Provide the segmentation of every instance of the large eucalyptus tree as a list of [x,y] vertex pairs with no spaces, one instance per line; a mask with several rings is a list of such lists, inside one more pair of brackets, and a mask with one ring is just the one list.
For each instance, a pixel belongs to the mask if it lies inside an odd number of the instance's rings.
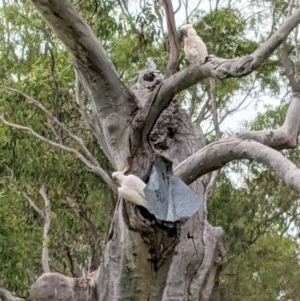
[[[72,278],[50,271],[46,246],[43,265],[44,272],[31,287],[31,298],[35,300],[199,300],[217,300],[218,277],[225,254],[221,242],[222,228],[211,226],[207,220],[206,203],[216,179],[214,171],[219,169],[232,160],[249,159],[264,164],[280,177],[282,181],[300,192],[300,170],[281,154],[280,150],[296,147],[300,118],[300,92],[287,51],[286,38],[300,23],[300,9],[294,9],[294,0],[290,3],[288,16],[274,33],[253,52],[246,56],[226,60],[210,54],[204,64],[194,63],[179,71],[179,43],[171,0],[163,0],[167,24],[169,48],[169,59],[164,75],[150,68],[140,71],[131,86],[125,86],[101,43],[76,9],[66,0],[31,0],[34,7],[70,52],[76,75],[76,99],[85,120],[114,169],[121,170],[128,167],[128,173],[134,174],[146,181],[155,157],[161,154],[174,162],[174,173],[193,189],[204,202],[199,211],[183,224],[169,225],[158,221],[144,209],[123,201],[117,203],[107,238],[100,266],[86,278]],[[231,77],[244,77],[261,67],[276,49],[280,49],[281,58],[287,77],[287,82],[293,93],[283,125],[277,129],[260,131],[250,131],[220,139],[205,146],[187,113],[181,109],[176,99],[177,94],[207,78],[225,80]],[[86,148],[81,144],[84,155],[77,153],[73,154],[101,177],[106,184],[116,193],[116,187],[107,172],[99,166]],[[82,95],[82,86],[89,98],[89,113]],[[11,123],[1,117],[1,121],[20,130],[27,130]],[[49,212],[45,211],[41,215],[49,219]],[[41,194],[47,202],[46,194],[41,189]],[[53,119],[59,126],[64,127],[58,120]],[[45,223],[45,237],[47,237],[47,228]]]

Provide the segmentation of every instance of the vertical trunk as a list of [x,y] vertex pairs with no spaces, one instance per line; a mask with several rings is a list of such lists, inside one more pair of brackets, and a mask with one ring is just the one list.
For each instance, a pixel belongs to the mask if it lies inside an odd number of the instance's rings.
[[[137,208],[130,204],[120,201],[116,209],[109,235],[103,260],[98,272],[96,281],[97,285],[98,300],[166,300],[170,301],[189,300],[209,300],[214,286],[215,278],[218,266],[217,262],[218,256],[218,243],[222,232],[221,228],[214,228],[207,221],[203,206],[193,217],[183,224],[178,223],[172,225],[155,221],[151,215],[142,208]],[[185,111],[181,109],[174,99],[169,107],[163,111],[149,137],[149,142],[160,152],[174,162],[174,167],[183,160],[200,148],[200,140],[197,135],[189,117]],[[148,163],[151,159],[149,153],[139,149],[133,168],[134,173],[145,176]],[[199,195],[200,199],[204,199],[204,188],[202,178],[192,184],[192,189]]]

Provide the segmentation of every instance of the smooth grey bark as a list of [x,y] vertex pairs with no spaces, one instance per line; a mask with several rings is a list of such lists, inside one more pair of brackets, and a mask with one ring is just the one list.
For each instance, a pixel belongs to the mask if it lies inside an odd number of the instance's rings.
[[128,122],[133,113],[137,108],[137,104],[133,96],[120,80],[114,67],[96,36],[75,9],[68,1],[52,0],[31,0],[33,4],[47,23],[64,44],[69,50],[73,58],[75,67],[80,75],[84,87],[89,94],[93,110],[101,124],[104,139],[99,138],[104,149],[108,148],[111,154],[110,158],[114,167],[120,170],[124,168],[126,160],[130,155],[128,138],[129,134]]
[[[157,74],[152,74],[154,79],[146,81],[148,70],[141,72],[133,88],[134,94],[123,85],[102,46],[91,30],[67,0],[30,0],[41,15],[69,50],[72,55],[77,74],[91,100],[93,115],[97,120],[97,126],[102,127],[93,133],[100,133],[97,138],[110,159],[113,166],[119,170],[128,165],[128,158],[133,157],[134,162],[131,170],[138,176],[144,176],[155,154],[149,150],[149,144],[162,154],[173,160],[176,173],[184,179],[200,197],[204,198],[205,188],[203,175],[235,159],[248,158],[262,162],[274,168],[277,173],[296,189],[299,170],[285,162],[282,156],[270,148],[294,147],[299,125],[299,97],[295,96],[290,107],[286,123],[276,131],[251,132],[221,140],[202,149],[194,128],[189,117],[177,104],[174,95],[196,83],[203,78],[212,77],[224,78],[234,76],[239,77],[247,75],[260,66],[281,43],[300,21],[300,9],[287,19],[273,36],[259,47],[254,53],[246,57],[228,60],[210,56],[204,64],[196,63],[164,80]],[[178,224],[168,225],[157,221],[142,209],[119,200],[107,239],[103,257],[100,267],[86,279],[75,279],[55,273],[45,273],[31,286],[31,298],[35,300],[146,300],[156,301],[161,300],[175,301],[192,300],[210,301],[223,252],[219,244],[222,233],[220,228],[211,226],[207,221],[203,207],[183,225]],[[267,158],[269,153],[278,161],[275,165]],[[291,136],[285,134],[292,129]],[[140,110],[139,104],[144,104]]]

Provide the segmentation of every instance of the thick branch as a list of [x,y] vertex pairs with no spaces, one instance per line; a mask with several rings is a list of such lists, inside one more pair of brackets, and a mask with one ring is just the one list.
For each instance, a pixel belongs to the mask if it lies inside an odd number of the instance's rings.
[[174,15],[172,1],[170,0],[163,0],[164,9],[165,9],[167,25],[168,35],[168,39],[170,46],[170,50],[169,59],[165,74],[165,78],[169,77],[173,74],[178,71],[179,56],[180,52],[180,47],[176,30],[176,27]]
[[[191,156],[181,163],[176,169],[176,173],[180,175],[185,182],[189,183],[193,182],[196,178],[209,172],[223,167],[227,163],[235,159],[253,159],[261,163],[254,157],[252,158],[250,149],[242,152],[235,145],[240,145],[241,141],[245,141],[247,143],[252,140],[252,145],[255,144],[257,149],[261,146],[261,151],[268,150],[267,152],[277,152],[269,148],[281,149],[295,147],[297,143],[297,139],[300,122],[300,94],[296,92],[293,96],[286,115],[286,118],[283,124],[280,128],[273,130],[251,131],[243,133],[233,137],[222,139],[207,146]],[[263,163],[268,164],[268,162],[261,162]],[[287,184],[292,186],[289,182]],[[197,175],[195,179],[195,174]]]
[[87,113],[87,109],[82,98],[82,85],[81,81],[80,76],[76,68],[74,68],[75,76],[75,96],[77,104],[78,104],[80,113],[86,125],[90,127],[95,137],[97,138],[98,142],[107,158],[109,159],[109,160],[115,169],[116,168],[114,160],[111,155],[103,134],[103,130],[102,129],[101,124],[97,118],[95,118],[95,114],[96,113],[92,112],[89,114]]
[[82,77],[84,88],[88,91],[91,98],[92,105],[92,109],[96,114],[101,124],[106,142],[113,158],[118,169],[121,169],[129,155],[129,149],[128,138],[129,134],[128,125],[128,121],[137,107],[136,99],[129,92],[120,80],[114,67],[100,43],[90,28],[71,4],[66,0],[30,0],[47,23],[70,51],[74,59],[74,65]]
[[50,202],[47,196],[44,185],[42,185],[39,191],[40,194],[44,200],[45,204],[44,210],[45,214],[44,224],[43,239],[42,261],[42,268],[44,273],[50,272],[49,261],[48,242],[48,234],[50,229],[51,223],[51,213]]
[[192,183],[197,178],[211,171],[222,167],[229,162],[236,159],[249,159],[263,164],[271,168],[283,181],[283,182],[297,191],[300,192],[300,170],[290,161],[279,152],[255,141],[249,140],[242,140],[236,137],[232,137],[211,144],[200,150],[177,166],[175,173],[183,179],[188,184]]
[[295,93],[293,96],[287,111],[285,120],[282,126],[277,129],[273,130],[250,131],[239,134],[238,137],[244,140],[249,139],[254,140],[263,144],[270,147],[280,150],[286,148],[294,148],[297,144],[297,140],[300,123],[300,93]]
[[109,107],[102,107],[99,113],[110,113],[116,105],[124,105],[130,101],[131,97],[128,97],[127,91],[120,80],[114,67],[107,55],[105,51],[93,32],[69,1],[65,0],[30,0],[47,23],[70,51],[72,54],[81,71],[86,71],[85,75],[94,73],[95,71],[98,75],[102,75],[102,78],[96,79],[93,79],[100,83],[99,89],[102,93],[108,89],[101,89],[101,87],[112,85],[111,95],[106,98],[102,97],[98,99],[102,106],[105,104]]
[[[248,75],[260,66],[286,38],[293,29],[297,26],[300,21],[300,9],[298,9],[285,21],[282,24],[274,34],[257,48],[251,55],[239,58],[231,59],[224,59],[213,56],[208,57],[207,62],[203,64],[199,62],[191,65],[185,69],[173,75],[164,81],[159,89],[153,91],[154,96],[150,96],[147,103],[137,116],[135,127],[142,129],[143,137],[148,136],[154,124],[164,108],[168,105],[174,95],[181,91],[186,89],[205,78],[212,77],[223,79],[231,77],[242,77]],[[133,133],[138,133],[142,131],[136,129]],[[139,121],[145,118],[144,123]]]

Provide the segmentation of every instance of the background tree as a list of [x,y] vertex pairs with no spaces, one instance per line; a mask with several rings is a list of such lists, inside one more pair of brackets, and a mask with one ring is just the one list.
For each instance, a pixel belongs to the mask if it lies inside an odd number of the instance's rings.
[[[131,3],[110,1],[74,3],[88,22],[90,29],[67,1],[31,1],[68,50],[54,37],[50,29],[34,12],[30,3],[4,1],[1,12],[4,18],[1,49],[2,62],[1,121],[8,126],[1,127],[2,151],[1,166],[2,178],[1,235],[4,241],[1,262],[5,262],[1,277],[2,285],[22,295],[41,272],[45,272],[30,289],[33,299],[50,299],[145,300],[231,300],[257,300],[257,295],[268,300],[276,298],[297,300],[297,247],[288,233],[290,223],[297,227],[297,194],[281,184],[278,177],[299,192],[299,170],[290,162],[298,156],[290,152],[280,154],[277,150],[295,147],[299,123],[299,110],[297,64],[293,74],[288,57],[297,60],[296,31],[294,40],[286,38],[300,20],[296,3],[275,2],[251,3],[258,12],[247,17],[229,2],[225,5],[211,1],[209,10],[189,10],[188,0],[182,2],[187,22],[194,19],[196,28],[208,45],[210,56],[205,64],[192,64],[186,68],[184,56],[180,57],[178,70],[179,51],[172,5],[170,1],[145,3],[136,12]],[[114,169],[130,168],[129,172],[146,179],[155,155],[154,149],[174,161],[174,171],[204,199],[204,205],[193,218],[172,230],[142,209],[123,202],[116,206],[109,231],[110,211],[113,207],[112,194],[117,189],[108,175]],[[292,102],[287,106],[287,94],[280,109],[261,116],[248,132],[223,138],[222,122],[256,97],[259,89],[267,95],[277,97],[285,88],[293,90]],[[245,37],[251,28],[272,11],[270,33],[256,32],[255,39]],[[227,167],[222,173],[214,197],[206,204],[214,189],[219,172],[215,171],[234,159],[250,159],[264,164],[268,168],[246,161]],[[165,76],[162,82],[159,73],[143,69],[148,56],[153,57]],[[280,55],[289,83],[285,79],[277,56],[272,53],[280,46]],[[211,226],[206,217],[207,212],[211,223],[224,229],[225,252],[220,242],[221,228]],[[232,171],[238,171],[244,178],[236,184],[232,181]],[[76,78],[76,88],[67,52],[71,53]],[[164,33],[163,20],[165,14],[168,26],[168,43]],[[210,78],[240,77],[222,81],[204,80]],[[191,115],[180,109],[180,100]],[[260,257],[264,257],[264,267],[257,264]],[[43,255],[43,269],[39,264],[41,251]],[[197,126],[197,131],[190,122],[191,118]],[[137,71],[136,80],[129,82]],[[285,264],[280,264],[280,258],[285,258]],[[14,298],[2,289],[6,297]],[[40,228],[44,227],[43,242]],[[59,272],[74,278],[66,277],[54,272]],[[287,271],[294,271],[291,278]],[[106,53],[111,56],[113,66]],[[50,267],[47,253],[49,249]]]

